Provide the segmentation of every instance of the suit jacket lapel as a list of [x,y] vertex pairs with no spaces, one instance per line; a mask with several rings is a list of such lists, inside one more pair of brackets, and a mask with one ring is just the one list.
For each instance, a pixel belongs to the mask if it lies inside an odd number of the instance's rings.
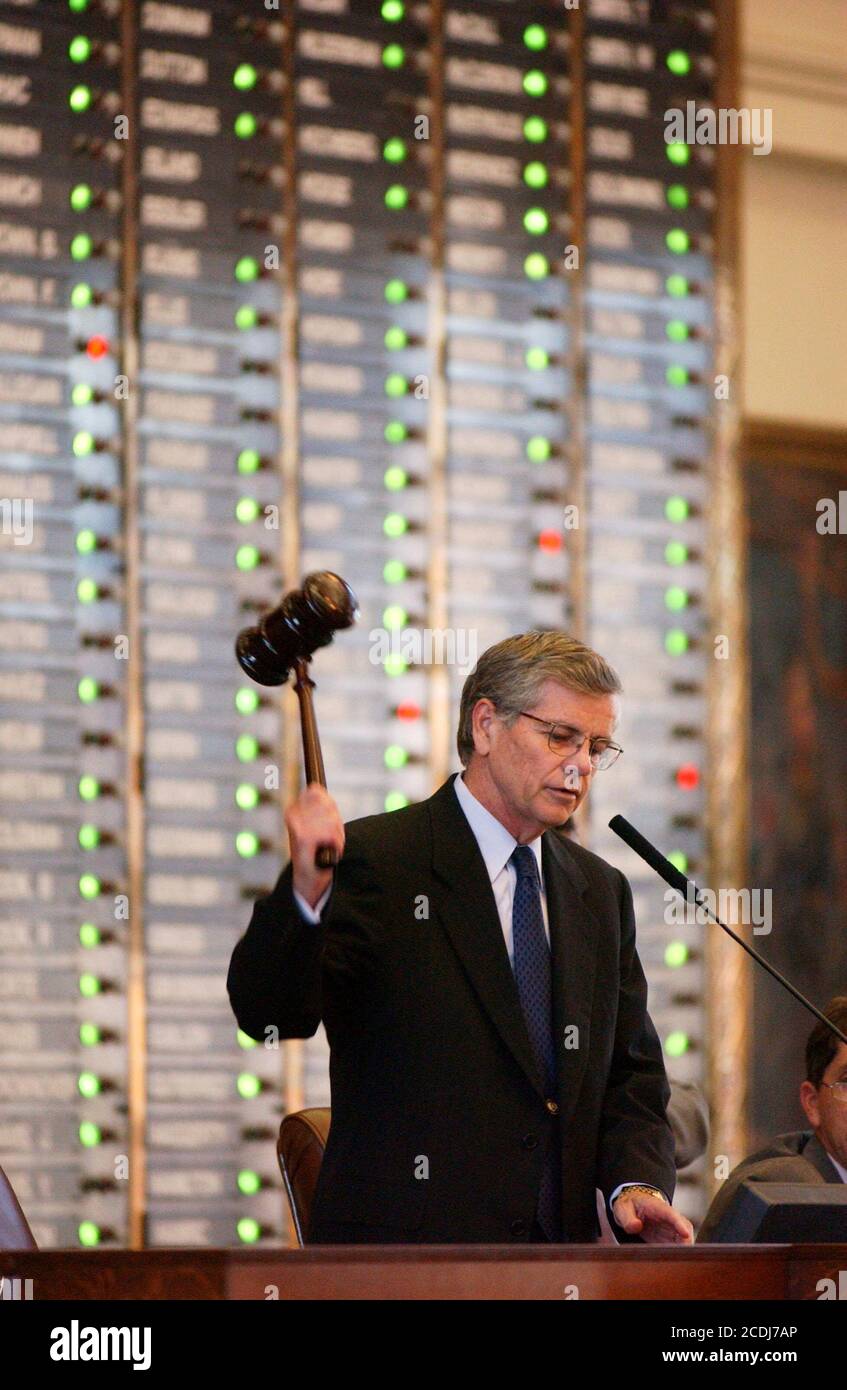
[[[480,1000],[506,1044],[536,1090],[545,1095],[531,1047],[489,877],[476,840],[453,790],[454,775],[429,800],[433,845],[433,870],[448,888],[433,904]],[[562,838],[551,830],[542,837],[542,856],[552,953],[554,1024],[560,1082],[559,1108],[564,1121],[576,1101],[579,1081],[587,1060],[596,953],[595,917],[582,898],[589,884]],[[577,1045],[566,1045],[565,1028],[574,1025],[578,1028]]]
[[563,837],[555,831],[547,831],[542,838],[542,857],[551,941],[554,1017],[559,1080],[559,1102],[562,1128],[567,1122],[575,1106],[583,1073],[588,1061],[589,1043],[599,923],[584,898],[589,883]]
[[429,800],[433,843],[433,871],[447,886],[434,900],[434,907],[481,1002],[513,1056],[538,1092],[544,1094],[527,1031],[488,873],[476,840],[452,787],[455,774]]
[[826,1151],[814,1133],[803,1150],[803,1155],[821,1174],[826,1183],[840,1183],[841,1179],[837,1170],[834,1166]]

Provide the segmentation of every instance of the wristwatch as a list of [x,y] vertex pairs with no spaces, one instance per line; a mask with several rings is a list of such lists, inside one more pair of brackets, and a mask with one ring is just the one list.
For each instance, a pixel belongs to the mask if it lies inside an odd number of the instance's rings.
[[640,1192],[659,1196],[666,1204],[670,1204],[665,1194],[657,1188],[641,1184],[627,1184],[617,1195],[615,1202],[629,1193]]

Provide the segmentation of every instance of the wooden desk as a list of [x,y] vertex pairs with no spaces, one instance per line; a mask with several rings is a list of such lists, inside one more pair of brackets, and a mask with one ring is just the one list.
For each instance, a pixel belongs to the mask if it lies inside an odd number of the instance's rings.
[[346,1246],[274,1251],[231,1249],[125,1251],[120,1250],[0,1252],[0,1276],[31,1281],[34,1300],[184,1300],[441,1299],[564,1300],[575,1287],[581,1300],[618,1299],[759,1300],[818,1299],[817,1281],[830,1277],[847,1297],[847,1245],[657,1247],[535,1246]]

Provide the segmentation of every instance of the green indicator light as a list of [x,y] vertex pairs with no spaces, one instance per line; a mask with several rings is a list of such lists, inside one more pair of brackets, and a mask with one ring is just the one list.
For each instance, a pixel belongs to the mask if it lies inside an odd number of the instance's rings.
[[542,96],[548,91],[548,80],[545,74],[539,70],[533,69],[525,74],[523,80],[523,88],[527,95],[537,98]]
[[101,1088],[99,1079],[94,1073],[85,1071],[81,1073],[78,1078],[78,1088],[82,1096],[90,1098],[99,1094]]
[[666,500],[665,505],[665,515],[667,520],[673,523],[680,523],[684,521],[688,518],[690,509],[688,501],[683,497],[678,495],[673,495]]
[[386,628],[390,630],[395,630],[403,628],[408,623],[408,611],[401,605],[388,605],[383,612],[383,623]]
[[673,254],[685,254],[690,248],[690,238],[687,232],[679,228],[675,228],[668,231],[665,237],[665,241],[668,248]]
[[672,274],[666,278],[665,286],[667,293],[672,297],[686,297],[689,292],[689,283],[686,277],[679,274]]
[[246,1217],[239,1220],[236,1228],[238,1237],[241,1242],[245,1244],[250,1244],[258,1242],[261,1237],[261,1227],[255,1219]]
[[100,1029],[96,1024],[89,1022],[83,1022],[79,1028],[79,1036],[80,1042],[83,1046],[88,1047],[95,1046],[99,1044],[102,1038],[102,1033]]
[[244,1195],[255,1195],[261,1188],[262,1184],[259,1174],[253,1170],[241,1170],[237,1176],[237,1185],[240,1192]]
[[666,335],[671,341],[678,342],[685,341],[689,336],[689,327],[683,320],[671,320],[666,325]]
[[71,90],[68,99],[70,108],[76,113],[82,113],[90,108],[92,101],[92,93],[90,87],[83,85],[78,85]]
[[97,699],[99,695],[99,684],[93,677],[83,677],[78,684],[77,690],[80,701],[84,703],[90,703]]
[[81,212],[87,210],[91,205],[93,198],[93,191],[90,185],[84,184],[77,184],[71,191],[69,197],[70,204],[73,210],[77,212]]
[[398,22],[403,19],[405,12],[405,6],[401,0],[384,0],[381,9],[381,17],[387,22]]
[[83,578],[78,583],[76,589],[77,600],[83,604],[89,604],[97,599],[99,591],[96,582],[90,578]]
[[80,944],[86,948],[93,948],[100,944],[101,938],[101,933],[98,927],[93,922],[86,922],[80,925],[79,932],[79,936]]
[[399,421],[391,421],[386,424],[384,431],[384,437],[387,443],[398,444],[403,442],[408,437],[408,431],[405,425]]
[[243,715],[248,715],[254,713],[259,705],[259,697],[257,692],[251,687],[242,687],[236,692],[235,699],[235,706],[239,713]]
[[389,187],[386,191],[384,197],[385,206],[392,210],[402,210],[408,205],[409,199],[409,194],[408,190],[404,185],[396,184]]
[[236,552],[235,561],[236,565],[240,570],[245,572],[256,568],[260,563],[261,558],[259,550],[254,546],[247,545],[240,546]]
[[400,397],[408,393],[408,383],[406,378],[400,373],[392,373],[385,379],[384,386],[384,391],[386,396],[394,398]]
[[236,1083],[238,1094],[244,1099],[252,1099],[258,1096],[261,1092],[261,1083],[259,1077],[251,1073],[240,1073],[237,1078]]
[[401,163],[407,158],[407,146],[405,141],[399,137],[391,137],[383,144],[383,158],[387,161],[393,163]]
[[243,524],[248,524],[255,521],[261,514],[261,509],[257,500],[249,497],[243,497],[237,502],[235,512],[237,520]]
[[78,1239],[81,1246],[88,1247],[92,1247],[96,1246],[100,1243],[101,1235],[100,1227],[91,1221],[82,1221],[78,1227]]
[[391,326],[386,331],[384,338],[384,346],[390,351],[395,351],[404,349],[408,344],[408,334],[402,327],[396,326]]
[[92,237],[86,233],[80,233],[73,237],[70,244],[70,252],[71,258],[77,261],[86,260],[93,254],[94,244]]
[[408,475],[404,469],[398,465],[391,465],[384,473],[384,485],[388,491],[399,491],[404,489],[408,483]]
[[395,744],[387,747],[384,752],[384,762],[386,767],[390,769],[398,769],[406,765],[408,761],[408,752],[400,745]]
[[82,996],[88,998],[93,997],[100,993],[100,980],[93,974],[89,973],[85,973],[79,977],[79,991]]
[[670,968],[678,968],[684,965],[687,961],[689,957],[688,947],[682,942],[678,941],[668,943],[664,953],[664,961],[666,966]]
[[547,47],[548,39],[546,30],[540,24],[530,24],[524,31],[523,36],[523,40],[526,47],[533,51],[539,51],[543,50]]
[[679,611],[685,608],[688,603],[688,592],[680,586],[674,585],[668,587],[665,591],[664,597],[665,605],[670,611]]
[[682,655],[688,648],[688,638],[686,633],[680,629],[671,629],[666,633],[664,646],[669,655]]
[[75,36],[68,48],[68,55],[72,62],[81,63],[87,61],[91,55],[92,49],[92,42],[85,36]]
[[671,163],[678,166],[684,166],[688,164],[690,160],[690,150],[689,146],[682,142],[668,142],[666,145],[666,156]]
[[88,8],[89,0],[68,0],[68,6],[71,11],[75,13],[79,13],[83,12]]
[[232,77],[233,84],[238,90],[245,91],[251,90],[257,84],[259,75],[257,69],[252,65],[248,63],[241,63],[236,69]]
[[406,517],[398,513],[390,513],[384,518],[383,525],[383,530],[385,535],[391,538],[396,538],[402,536],[408,530],[408,522]]
[[549,179],[549,173],[546,165],[539,161],[531,161],[524,167],[523,176],[525,183],[530,187],[534,189],[544,188],[548,183]]
[[534,235],[539,235],[545,233],[549,227],[549,218],[547,213],[542,208],[529,208],[524,215],[523,221],[525,229],[530,233]]
[[403,793],[398,791],[388,792],[384,800],[384,809],[387,811],[393,811],[401,809],[409,805],[409,798]]
[[84,1121],[79,1125],[78,1134],[80,1142],[84,1147],[96,1147],[101,1141],[102,1137],[102,1133],[99,1126],[90,1121]]
[[235,326],[240,330],[245,331],[253,328],[257,325],[259,316],[258,311],[253,305],[242,305],[237,310],[235,316]]
[[398,654],[389,654],[385,659],[383,663],[384,670],[388,676],[395,677],[403,675],[408,670],[408,663],[405,658]]
[[258,451],[250,449],[245,449],[239,453],[237,461],[237,468],[240,474],[251,474],[259,471],[261,460]]
[[100,881],[94,874],[82,874],[78,881],[78,886],[80,894],[85,900],[92,900],[99,896],[101,889]]
[[72,307],[78,309],[82,309],[90,306],[93,300],[93,291],[91,286],[85,283],[79,283],[73,287],[70,297],[70,302]]
[[238,807],[243,810],[252,810],[259,804],[259,791],[255,786],[249,783],[241,783],[236,789],[235,796],[235,800]]
[[97,778],[89,774],[80,777],[78,784],[78,793],[81,799],[87,801],[91,801],[97,798],[100,793],[100,784]]
[[71,395],[71,399],[74,406],[82,407],[91,403],[94,398],[94,390],[88,383],[77,383],[73,388]]
[[689,861],[687,856],[681,851],[672,851],[667,857],[672,864],[683,874],[687,874],[689,866]]
[[683,50],[671,50],[666,57],[666,64],[669,70],[676,75],[685,75],[690,71],[691,65],[691,60],[689,55]]
[[248,762],[253,761],[258,757],[259,751],[259,745],[258,741],[254,735],[245,734],[239,736],[236,742],[235,749],[237,759],[241,762]]
[[253,857],[259,852],[260,844],[258,837],[255,833],[248,831],[238,832],[235,842],[236,852],[242,857],[246,858]]
[[681,1057],[688,1049],[690,1042],[688,1035],[681,1031],[677,1030],[669,1034],[665,1040],[664,1046],[666,1054],[670,1057]]
[[542,463],[546,461],[551,457],[552,449],[551,442],[546,438],[542,436],[533,436],[527,441],[526,448],[526,455],[530,462],[537,463]]
[[92,824],[86,824],[81,826],[78,832],[78,840],[81,847],[87,850],[91,850],[97,847],[100,842],[100,834],[98,828]]
[[405,59],[405,51],[401,44],[391,43],[384,48],[382,52],[382,62],[385,67],[396,70],[403,66]]
[[542,143],[547,139],[548,133],[548,126],[546,121],[542,118],[538,116],[531,116],[524,121],[523,128],[524,138],[531,143]]
[[247,139],[252,137],[256,134],[258,127],[258,121],[254,113],[242,112],[236,118],[234,122],[234,132],[237,137],[241,139]]
[[239,259],[235,267],[235,279],[241,282],[248,282],[258,279],[260,272],[260,266],[258,261],[255,257],[245,256]]
[[664,555],[666,563],[672,566],[679,566],[687,562],[688,558],[688,548],[681,542],[675,540],[670,542],[666,545]]
[[384,582],[390,585],[400,584],[406,580],[408,573],[407,567],[404,562],[396,559],[391,559],[386,562],[383,568],[383,578]]
[[549,365],[549,355],[545,349],[540,347],[533,347],[528,349],[525,355],[526,366],[532,370],[545,370]]
[[688,190],[684,185],[678,184],[674,184],[667,187],[666,192],[666,200],[671,207],[678,209],[686,209],[689,205],[690,199]]
[[236,1033],[236,1039],[238,1044],[242,1049],[247,1050],[253,1049],[259,1045],[256,1039],[252,1038],[242,1030],[238,1029]]
[[94,452],[95,442],[93,435],[87,431],[80,431],[73,437],[72,447],[74,455],[78,457],[84,457]]
[[686,385],[689,379],[689,374],[686,368],[679,364],[669,364],[666,369],[666,380],[669,385],[676,387],[680,387]]
[[384,291],[384,296],[387,302],[394,304],[404,302],[408,297],[408,286],[401,280],[397,279],[393,279],[386,284]]
[[96,550],[97,546],[97,537],[94,531],[90,529],[83,529],[77,533],[76,540],[76,548],[79,554],[87,554]]
[[524,271],[528,278],[534,280],[539,280],[545,278],[549,272],[549,262],[546,256],[540,253],[532,253],[525,258],[524,265]]

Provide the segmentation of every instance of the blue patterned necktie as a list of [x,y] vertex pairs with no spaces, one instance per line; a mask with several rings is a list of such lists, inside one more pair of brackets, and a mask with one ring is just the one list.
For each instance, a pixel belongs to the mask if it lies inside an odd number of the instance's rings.
[[[517,846],[510,858],[517,875],[512,908],[514,969],[519,997],[529,1036],[547,1097],[555,1098],[557,1078],[553,1033],[551,958],[544,927],[537,862],[533,850],[528,846]],[[536,1218],[550,1241],[561,1240],[560,1168],[557,1130],[546,1157]]]

